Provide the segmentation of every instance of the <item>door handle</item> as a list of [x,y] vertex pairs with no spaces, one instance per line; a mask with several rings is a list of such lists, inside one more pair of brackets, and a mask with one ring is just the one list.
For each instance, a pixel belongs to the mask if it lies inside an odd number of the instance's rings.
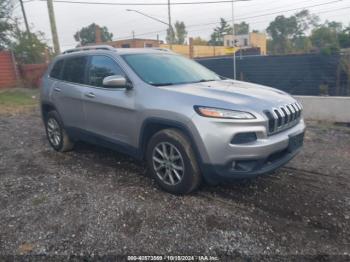
[[55,86],[54,91],[59,92],[62,90],[58,87],[56,87]]
[[89,98],[95,98],[95,94],[91,92],[87,93],[84,95]]

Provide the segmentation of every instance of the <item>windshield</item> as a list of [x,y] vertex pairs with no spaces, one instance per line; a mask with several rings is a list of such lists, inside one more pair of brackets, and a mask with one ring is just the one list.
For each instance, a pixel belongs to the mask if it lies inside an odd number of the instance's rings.
[[131,54],[123,55],[124,59],[127,63],[143,81],[149,84],[157,86],[174,85],[179,84],[200,82],[220,80],[220,77],[203,66],[194,61],[178,55],[170,54],[149,53],[147,54]]

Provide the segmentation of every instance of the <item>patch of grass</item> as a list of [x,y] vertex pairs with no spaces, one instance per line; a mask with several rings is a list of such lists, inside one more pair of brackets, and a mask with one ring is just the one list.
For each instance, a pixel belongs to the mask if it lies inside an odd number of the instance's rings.
[[14,88],[8,89],[0,90],[0,114],[10,114],[19,113],[34,109],[38,104],[39,94],[39,90],[37,89]]

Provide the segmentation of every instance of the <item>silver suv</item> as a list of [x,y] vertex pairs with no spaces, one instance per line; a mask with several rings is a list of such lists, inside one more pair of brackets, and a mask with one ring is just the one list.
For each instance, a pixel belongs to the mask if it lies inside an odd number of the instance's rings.
[[224,78],[191,60],[166,50],[158,49],[116,49],[106,46],[93,46],[69,50],[55,59],[42,80],[41,99],[42,116],[45,124],[48,141],[55,150],[62,152],[72,149],[75,141],[84,141],[112,148],[137,158],[146,160],[150,174],[165,191],[176,194],[186,194],[196,189],[203,180],[211,184],[252,177],[270,172],[283,165],[293,158],[302,147],[305,126],[302,116],[302,106],[288,94],[279,90],[263,86]]

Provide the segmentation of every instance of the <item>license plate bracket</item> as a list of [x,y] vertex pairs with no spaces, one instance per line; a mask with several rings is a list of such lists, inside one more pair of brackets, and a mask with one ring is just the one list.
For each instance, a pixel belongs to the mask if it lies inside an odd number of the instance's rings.
[[298,149],[303,146],[304,138],[304,132],[297,135],[293,136],[291,136],[289,138],[288,151],[291,152],[292,152]]

